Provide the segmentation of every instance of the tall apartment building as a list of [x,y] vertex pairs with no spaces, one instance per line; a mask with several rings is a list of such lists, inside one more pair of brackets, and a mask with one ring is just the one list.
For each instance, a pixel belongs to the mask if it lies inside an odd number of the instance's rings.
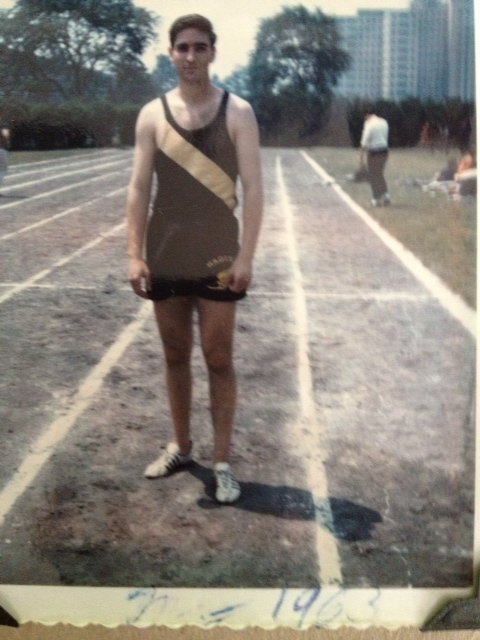
[[369,89],[365,97],[372,98],[381,94],[382,88],[382,71],[383,65],[382,56],[378,54],[383,50],[384,46],[383,15],[383,11],[359,11],[357,15],[357,32],[355,42],[355,54],[351,56],[354,61],[355,75],[355,88],[358,92],[362,87]]
[[417,89],[413,95],[421,99],[444,100],[448,95],[448,79],[449,75],[448,54],[448,34],[447,30],[448,22],[447,4],[440,0],[413,0],[411,6],[411,13],[413,20],[413,40],[417,57],[417,76],[412,88]]
[[398,100],[411,96],[423,99],[442,100],[449,97],[458,97],[465,100],[474,100],[474,53],[473,0],[412,0],[410,8],[404,11],[390,10],[359,10],[355,16],[336,17],[342,47],[351,54],[352,62],[350,69],[340,78],[336,92],[342,96]]
[[463,99],[473,99],[475,88],[475,65],[473,52],[475,48],[474,35],[474,13],[473,0],[448,0],[448,65],[449,73],[448,92],[449,96],[457,96]]
[[414,32],[414,19],[412,13],[407,11],[385,11],[383,21],[384,41],[382,79],[382,89],[381,96],[394,100],[399,100],[411,94],[411,89],[417,81],[418,57],[417,51],[412,45],[412,36]]
[[337,29],[341,39],[340,44],[341,48],[350,54],[351,59],[350,68],[339,77],[336,87],[336,94],[344,96],[364,96],[371,98],[365,91],[364,83],[361,82],[357,69],[359,66],[359,56],[356,50],[359,29],[357,16],[339,16],[335,18]]
[[351,65],[348,71],[342,75],[337,86],[337,93],[346,96],[357,96],[373,100],[389,95],[389,89],[385,89],[385,83],[390,84],[390,67],[392,59],[397,59],[398,55],[393,55],[389,41],[390,29],[386,29],[387,10],[358,10],[356,16],[343,16],[335,18],[341,39],[340,45],[351,55]]

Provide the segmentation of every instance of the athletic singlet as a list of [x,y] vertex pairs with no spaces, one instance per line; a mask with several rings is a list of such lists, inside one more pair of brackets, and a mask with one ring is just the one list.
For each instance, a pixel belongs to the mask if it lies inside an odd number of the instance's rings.
[[174,119],[165,96],[161,96],[165,117],[165,134],[161,144],[155,153],[155,169],[157,180],[157,188],[147,232],[147,263],[154,278],[167,279],[198,279],[220,273],[230,267],[238,252],[238,222],[233,212],[237,202],[235,192],[238,169],[235,148],[229,136],[226,124],[226,113],[229,92],[225,92],[216,115],[212,121],[204,127],[190,131],[182,128]]

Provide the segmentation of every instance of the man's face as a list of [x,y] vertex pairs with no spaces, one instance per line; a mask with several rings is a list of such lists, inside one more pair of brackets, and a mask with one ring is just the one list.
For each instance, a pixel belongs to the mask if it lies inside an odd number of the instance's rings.
[[208,77],[208,67],[215,57],[215,49],[210,43],[208,35],[196,29],[190,28],[181,31],[177,36],[174,45],[170,49],[170,56],[180,78],[187,82],[201,81]]

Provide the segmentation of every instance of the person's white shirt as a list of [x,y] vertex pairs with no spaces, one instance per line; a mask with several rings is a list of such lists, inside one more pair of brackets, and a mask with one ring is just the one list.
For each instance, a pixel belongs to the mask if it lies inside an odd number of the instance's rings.
[[361,147],[370,151],[375,150],[382,150],[388,148],[388,139],[389,127],[386,120],[373,114],[366,119],[362,133],[361,142]]

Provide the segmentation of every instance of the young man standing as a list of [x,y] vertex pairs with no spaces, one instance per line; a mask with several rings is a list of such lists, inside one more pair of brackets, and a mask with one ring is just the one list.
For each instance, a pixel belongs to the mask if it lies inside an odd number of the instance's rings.
[[390,205],[390,197],[384,175],[384,171],[388,156],[388,144],[389,126],[386,120],[376,115],[372,107],[367,107],[365,111],[365,120],[360,143],[360,164],[364,165],[364,156],[367,155],[367,165],[372,193],[372,206]]
[[[174,439],[159,457],[146,468],[145,475],[150,478],[164,476],[191,461],[190,418],[192,381],[190,365],[194,312],[198,313],[202,349],[209,375],[211,413],[214,431],[214,467],[216,482],[216,500],[230,504],[240,496],[240,486],[228,464],[236,398],[236,387],[233,363],[233,341],[236,301],[244,297],[252,276],[252,264],[261,222],[262,202],[261,172],[258,127],[251,106],[242,99],[216,87],[210,82],[209,67],[215,57],[216,36],[208,19],[195,14],[178,18],[170,28],[170,56],[178,74],[178,86],[142,108],[137,122],[134,164],[127,200],[128,221],[129,279],[136,294],[152,300],[166,359],[166,377],[174,434]],[[234,213],[236,202],[235,188],[238,175],[243,189],[242,237]],[[153,174],[157,176],[157,187],[151,215],[147,223]]]

